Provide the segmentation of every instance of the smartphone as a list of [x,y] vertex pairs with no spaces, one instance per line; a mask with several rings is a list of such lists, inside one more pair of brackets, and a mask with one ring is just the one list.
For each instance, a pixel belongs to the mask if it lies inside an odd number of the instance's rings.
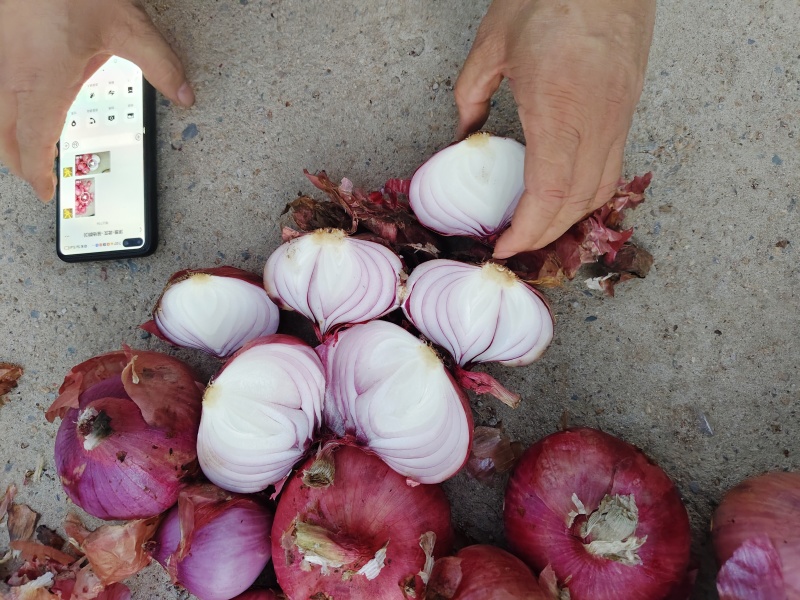
[[57,254],[63,261],[72,262],[145,256],[152,253],[156,247],[155,91],[145,80],[140,69],[133,63],[118,57],[111,57],[84,85],[69,112],[60,138],[57,165]]

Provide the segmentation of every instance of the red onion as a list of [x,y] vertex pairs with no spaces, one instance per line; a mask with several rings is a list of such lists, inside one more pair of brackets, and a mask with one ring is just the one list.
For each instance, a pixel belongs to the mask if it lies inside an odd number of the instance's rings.
[[280,497],[272,532],[273,560],[279,585],[289,598],[361,598],[373,600],[420,598],[435,557],[448,554],[453,539],[448,501],[440,487],[431,485],[408,486],[402,476],[394,472],[382,461],[358,448],[345,446],[334,450],[326,449],[318,459],[311,459],[289,480]]
[[78,365],[70,371],[60,389],[60,395],[45,414],[51,423],[58,415],[62,420],[55,442],[55,459],[58,475],[69,498],[88,513],[101,519],[131,519],[155,516],[175,504],[185,476],[190,475],[195,467],[197,430],[200,418],[202,387],[188,366],[176,359],[156,352],[135,351],[125,346],[123,351],[101,355]]
[[571,600],[663,600],[676,587],[683,583],[689,560],[690,535],[688,517],[677,490],[667,475],[635,447],[600,431],[580,428],[553,434],[537,442],[521,457],[509,482],[505,497],[504,516],[507,539],[512,551],[538,572],[551,565],[561,586],[568,589]]
[[514,556],[498,548],[486,545],[473,545],[462,549],[456,556],[440,558],[435,562],[424,600],[485,600],[489,598],[507,600],[547,600],[535,577],[524,563]]
[[153,319],[141,327],[176,346],[198,349],[221,358],[227,357],[253,339],[276,333],[279,322],[279,309],[269,298],[261,285],[261,278],[244,270],[231,267],[220,267],[209,269],[179,271],[172,276],[157,303],[153,313]]
[[271,590],[260,589],[256,590],[252,590],[242,593],[233,600],[281,600],[278,594]]
[[525,147],[515,140],[493,136],[484,132],[474,134],[465,140],[441,150],[420,167],[412,178],[409,199],[412,210],[423,225],[445,235],[464,235],[482,238],[490,238],[501,232],[510,222],[517,204],[524,191],[523,174]]
[[726,494],[714,515],[712,523],[712,539],[718,562],[722,567],[717,579],[718,592],[723,600],[800,600],[800,536],[795,529],[800,503],[800,473],[774,472],[742,482]]
[[324,409],[326,425],[339,436],[351,435],[381,458],[394,470],[419,483],[438,483],[452,476],[465,464],[469,454],[473,427],[468,401],[432,348],[400,327],[384,321],[374,321],[345,330],[318,350],[325,361],[328,384]]
[[244,493],[260,491],[284,478],[308,448],[320,423],[325,382],[322,364],[312,348],[297,338],[284,335],[274,335],[253,340],[236,353],[225,365],[208,387],[203,398],[201,423],[197,444],[197,452],[201,468],[210,481],[227,490]]
[[480,267],[449,260],[439,259],[424,263],[414,269],[406,284],[407,294],[402,306],[404,314],[425,336],[448,351],[460,366],[488,362],[497,362],[510,366],[528,365],[540,357],[553,338],[553,318],[548,306],[538,292],[518,279],[513,272],[498,264],[489,262]]
[[226,492],[210,484],[189,486],[181,492],[177,505],[167,513],[154,539],[156,545],[153,556],[169,573],[174,583],[180,584],[201,600],[229,600],[251,587],[272,556],[270,534],[273,519],[271,511],[254,498]]
[[321,337],[339,325],[366,322],[377,318],[399,307],[402,280],[405,276],[400,258],[382,244],[347,236],[343,230],[323,229],[304,235],[280,246],[268,259],[264,272],[264,287],[271,298],[282,308],[297,311],[313,322]]

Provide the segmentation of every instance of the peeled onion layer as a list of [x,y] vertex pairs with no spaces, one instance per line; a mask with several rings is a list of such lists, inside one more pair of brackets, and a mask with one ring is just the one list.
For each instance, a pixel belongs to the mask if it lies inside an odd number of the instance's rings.
[[304,455],[320,423],[325,380],[322,364],[312,348],[297,338],[284,335],[272,335],[250,342],[233,356],[209,385],[204,398],[197,448],[200,465],[208,480],[227,490],[243,493],[257,492],[280,481]]
[[370,241],[349,237],[341,230],[318,230],[281,245],[268,259],[264,272],[264,287],[271,298],[282,308],[297,311],[313,322],[321,338],[338,326],[373,320],[397,308],[404,275],[400,258],[383,245]]
[[[449,553],[453,538],[449,504],[441,488],[434,485],[408,486],[404,477],[394,472],[380,459],[356,447],[341,446],[319,458],[309,459],[288,481],[279,500],[272,532],[273,560],[279,585],[289,598],[361,598],[373,600],[421,598],[433,558]],[[325,473],[326,477],[309,477],[309,473]],[[318,460],[332,462],[321,466]]]
[[156,352],[133,351],[126,347],[123,351],[102,355],[75,367],[66,378],[59,396],[47,412],[48,419],[63,418],[55,441],[55,461],[58,474],[68,498],[91,515],[104,519],[137,519],[155,516],[175,503],[184,479],[195,470],[197,428],[199,423],[202,388],[190,368],[177,359]]
[[[551,564],[560,585],[568,590],[572,600],[662,600],[684,582],[689,560],[690,532],[687,512],[674,485],[667,475],[635,447],[600,431],[580,428],[549,435],[529,448],[518,463],[506,489],[504,512],[505,531],[511,550],[538,573]],[[583,535],[592,522],[591,534]]]
[[726,494],[713,516],[711,531],[714,550],[721,568],[717,581],[718,590],[725,600],[735,600],[745,597],[757,600],[769,597],[778,600],[800,600],[800,537],[797,533],[798,506],[800,506],[800,472],[773,472],[746,480],[733,488]]
[[397,472],[418,483],[439,483],[454,475],[468,460],[473,427],[471,413],[467,399],[432,348],[403,329],[388,322],[374,321],[342,332],[317,350],[324,359],[328,384],[324,409],[325,424],[338,436],[350,435],[376,454]]
[[549,600],[541,589],[537,580],[525,564],[513,555],[498,548],[486,545],[473,545],[463,549],[454,556],[441,558],[437,560],[433,568],[426,592],[425,600],[486,600],[490,597],[494,600]]
[[412,178],[409,194],[410,205],[420,222],[431,229],[445,235],[461,235],[488,238],[500,232],[509,224],[524,189],[523,178],[525,147],[517,141],[480,132],[438,152],[420,167]]
[[183,489],[177,504],[165,516],[154,539],[155,545],[153,556],[169,573],[174,583],[178,583],[201,600],[229,600],[248,589],[255,581],[270,559],[272,553],[270,539],[273,517],[271,511],[255,498],[229,493],[209,484],[199,484]]
[[276,333],[279,323],[279,309],[266,294],[259,276],[233,267],[220,267],[209,269],[179,271],[171,277],[155,307],[152,320],[142,326],[146,330],[177,346],[197,349],[222,358],[227,357],[253,339]]

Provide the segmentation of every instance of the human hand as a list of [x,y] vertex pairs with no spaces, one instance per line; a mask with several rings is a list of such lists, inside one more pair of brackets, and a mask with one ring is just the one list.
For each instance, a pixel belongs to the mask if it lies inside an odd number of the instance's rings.
[[84,82],[113,54],[139,64],[146,77],[159,91],[175,103],[188,107],[194,103],[194,94],[186,79],[181,62],[155,27],[138,0],[0,0],[0,161],[13,173],[30,182],[37,195],[44,201],[51,199],[55,190],[53,167],[57,142],[63,128],[67,112]]
[[556,239],[573,224],[612,198],[621,174],[624,148],[635,108],[641,94],[655,17],[655,0],[494,0],[478,31],[476,38],[454,89],[460,117],[458,134],[459,138],[482,127],[489,115],[490,99],[506,76],[517,104],[526,142],[525,191],[515,212],[510,228],[497,240],[494,257],[505,258],[522,251],[541,248]]

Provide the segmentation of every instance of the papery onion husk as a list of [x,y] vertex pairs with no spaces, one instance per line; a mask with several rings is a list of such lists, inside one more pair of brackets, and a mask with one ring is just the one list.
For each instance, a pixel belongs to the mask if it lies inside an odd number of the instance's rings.
[[568,590],[572,600],[662,600],[683,583],[689,561],[690,532],[687,512],[672,481],[637,448],[603,432],[586,428],[579,428],[553,434],[534,444],[520,459],[509,482],[505,496],[504,517],[506,536],[511,550],[538,573],[551,564],[560,585]]
[[271,335],[251,341],[229,359],[209,385],[203,398],[202,413],[197,449],[200,466],[209,480],[226,490],[243,493],[260,491],[286,477],[294,464],[302,458],[320,424],[325,382],[322,364],[312,348],[297,338],[285,335]]
[[454,556],[441,558],[436,561],[426,591],[425,600],[486,600],[490,598],[498,600],[547,600],[536,579],[529,569],[520,559],[501,549],[487,545],[473,545],[463,549]]
[[228,357],[252,339],[276,333],[279,323],[279,310],[263,289],[260,277],[244,270],[227,266],[208,269],[191,269],[178,272],[171,276],[153,311],[153,318],[141,327],[147,331],[175,345],[200,350],[221,358]]
[[375,456],[355,447],[344,446],[323,452],[319,458],[311,458],[294,474],[285,487],[279,500],[272,532],[273,560],[279,585],[289,598],[361,598],[373,600],[420,599],[435,558],[449,553],[453,538],[449,503],[441,488],[434,485],[407,486],[404,478]]
[[540,293],[517,278],[513,272],[498,264],[490,262],[480,266],[442,259],[427,262],[415,268],[406,282],[407,292],[402,307],[407,318],[429,339],[446,349],[461,367],[477,363],[496,362],[509,366],[522,366],[530,364],[540,357],[552,340],[554,321],[551,311]]
[[524,167],[525,147],[517,141],[480,132],[440,151],[423,164],[413,176],[409,192],[410,205],[420,222],[431,229],[445,235],[461,235],[489,239],[501,232],[510,222],[516,207],[524,191]]
[[152,555],[169,573],[174,583],[179,584],[202,600],[229,600],[248,589],[252,585],[268,562],[272,554],[270,536],[273,519],[272,511],[255,497],[229,493],[211,484],[199,484],[185,488],[180,494],[177,505],[166,514],[154,539],[156,545]]
[[124,350],[102,355],[79,364],[70,371],[60,389],[60,394],[45,415],[51,423],[58,415],[62,420],[55,442],[55,464],[63,487],[70,499],[88,513],[102,519],[135,519],[155,516],[174,504],[185,479],[196,472],[196,442],[200,416],[202,388],[192,369],[177,359],[157,352],[132,350],[125,345]]
[[101,583],[106,586],[123,581],[137,573],[150,564],[151,558],[146,549],[148,543],[154,535],[159,523],[159,517],[132,520],[120,525],[104,525],[93,531],[86,529],[78,516],[71,512],[65,522],[65,530],[72,544],[84,554]]
[[726,494],[713,516],[711,531],[715,553],[721,569],[717,579],[717,586],[722,600],[759,600],[768,598],[772,600],[800,600],[800,536],[797,532],[798,510],[800,503],[800,473],[788,472],[773,472],[743,481]]
[[418,483],[439,483],[454,475],[465,463],[469,455],[473,425],[468,400],[432,348],[397,325],[382,321],[375,321],[343,331],[317,350],[326,366],[327,384],[324,411],[326,425],[338,436],[350,435],[385,461],[392,469]]
[[338,326],[371,321],[399,307],[404,275],[400,258],[393,252],[381,244],[347,236],[343,230],[324,229],[301,236],[279,247],[268,259],[264,272],[264,287],[271,298],[282,308],[297,311],[313,322],[321,338]]

